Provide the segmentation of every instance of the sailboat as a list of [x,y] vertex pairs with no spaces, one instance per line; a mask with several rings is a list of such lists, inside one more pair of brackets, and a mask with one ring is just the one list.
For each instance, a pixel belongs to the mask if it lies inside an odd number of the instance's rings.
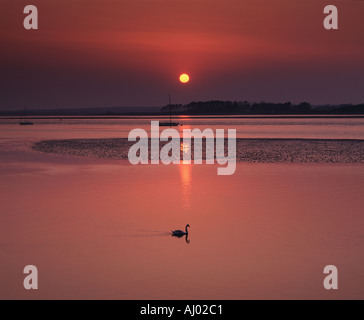
[[24,107],[23,115],[19,122],[19,125],[33,125],[33,122],[27,121],[25,117],[25,109]]
[[171,95],[169,92],[169,103],[168,105],[169,109],[170,121],[168,122],[161,122],[160,121],[159,126],[177,126],[180,124],[176,122],[172,122],[171,109]]

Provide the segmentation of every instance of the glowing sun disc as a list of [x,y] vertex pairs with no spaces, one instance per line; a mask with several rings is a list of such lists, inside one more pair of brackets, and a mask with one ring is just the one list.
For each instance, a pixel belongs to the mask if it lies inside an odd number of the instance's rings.
[[185,83],[189,82],[189,75],[185,74],[181,74],[179,78],[179,79],[181,83]]

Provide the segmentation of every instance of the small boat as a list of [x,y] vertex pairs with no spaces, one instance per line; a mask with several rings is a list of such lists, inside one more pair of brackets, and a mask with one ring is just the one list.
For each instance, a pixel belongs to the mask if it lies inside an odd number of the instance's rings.
[[164,126],[177,126],[181,124],[174,122],[161,122],[160,121],[159,126],[163,127]]
[[171,109],[171,96],[169,92],[169,106],[168,104],[169,109],[170,121],[168,122],[160,122],[159,125],[160,127],[164,127],[168,126],[173,127],[171,126],[176,126],[180,125],[180,124],[176,122],[172,122]]
[[19,122],[19,125],[32,125],[35,123],[28,121],[26,121],[25,114],[25,107],[23,113],[22,117]]

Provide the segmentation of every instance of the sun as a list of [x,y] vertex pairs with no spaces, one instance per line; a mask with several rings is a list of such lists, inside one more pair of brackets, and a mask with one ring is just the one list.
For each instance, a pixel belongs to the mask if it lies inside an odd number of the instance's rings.
[[181,74],[179,78],[180,82],[183,83],[188,83],[190,79],[189,75],[184,73],[185,74]]

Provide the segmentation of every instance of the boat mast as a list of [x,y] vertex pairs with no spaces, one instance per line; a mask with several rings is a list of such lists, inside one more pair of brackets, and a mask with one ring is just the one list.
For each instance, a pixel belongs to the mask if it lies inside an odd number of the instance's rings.
[[169,108],[170,120],[170,124],[172,122],[171,119],[171,94],[169,91]]
[[25,122],[25,119],[26,107],[24,106],[20,121],[23,122]]

